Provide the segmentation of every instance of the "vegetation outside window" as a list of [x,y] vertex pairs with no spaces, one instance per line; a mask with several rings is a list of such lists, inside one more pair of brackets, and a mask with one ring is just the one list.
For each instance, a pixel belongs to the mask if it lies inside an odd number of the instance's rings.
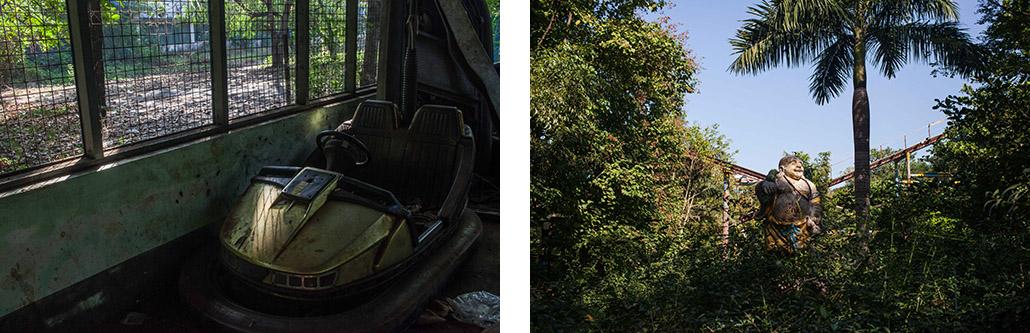
[[346,8],[343,2],[327,0],[316,0],[311,2],[310,62],[310,80],[311,98],[318,98],[344,91],[345,87],[346,67],[345,47],[346,31]]
[[[310,4],[308,26],[298,26],[298,10],[307,10],[292,0],[248,0],[219,2],[225,7],[211,13],[214,6],[207,0],[94,0],[74,2],[70,8],[64,0],[14,1],[5,4],[0,12],[0,150],[0,176],[10,180],[23,173],[56,173],[72,165],[71,159],[88,155],[93,158],[112,153],[102,151],[165,141],[152,141],[184,133],[194,136],[220,132],[211,125],[225,125],[252,115],[273,115],[275,111],[316,98],[321,104],[375,84],[379,45],[381,0],[316,0]],[[91,74],[80,74],[74,60],[72,44],[92,50],[82,58]],[[225,40],[212,43],[212,22],[225,21]],[[304,67],[309,68],[308,85],[298,85]],[[298,43],[311,49],[309,57],[298,53]],[[306,29],[310,38],[302,42],[295,37]],[[227,77],[216,76],[218,68],[224,68]],[[82,136],[86,128],[99,135]],[[96,75],[81,81],[76,75]],[[224,53],[223,60],[212,57]],[[70,14],[82,20],[69,20]],[[358,9],[348,15],[347,8]],[[298,61],[309,62],[299,68]],[[80,105],[91,106],[80,111]]]
[[0,174],[7,173],[82,154],[78,115],[77,98],[75,90],[65,2],[60,0],[32,2],[18,0],[5,5],[0,16]]
[[294,87],[295,71],[295,50],[292,42],[295,38],[293,29],[295,8],[293,0],[247,0],[247,1],[226,1],[226,25],[229,80],[229,99],[230,119],[285,106],[293,102],[295,95]]
[[180,0],[132,0],[111,3],[112,14],[102,16],[102,22],[93,22],[92,40],[95,51],[102,50],[102,57],[97,58],[96,67],[100,73],[100,79],[104,148],[116,147],[211,124],[211,84],[210,47],[204,37],[207,27],[201,19],[206,13],[206,1]]
[[359,67],[357,68],[358,72],[358,86],[361,87],[374,84],[376,80],[379,44],[378,46],[380,28],[378,23],[379,21],[378,17],[381,10],[381,0],[361,0],[359,3],[358,35],[357,40],[359,49],[357,55]]

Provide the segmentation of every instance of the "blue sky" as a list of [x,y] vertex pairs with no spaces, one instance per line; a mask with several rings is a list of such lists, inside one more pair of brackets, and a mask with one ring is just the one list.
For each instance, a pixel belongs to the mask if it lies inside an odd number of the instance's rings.
[[[685,109],[688,121],[705,126],[718,126],[718,130],[730,140],[738,164],[762,172],[774,168],[784,151],[804,151],[814,155],[825,150],[832,153],[833,175],[839,174],[854,163],[851,118],[852,89],[850,84],[841,95],[824,105],[817,105],[807,89],[812,68],[807,65],[795,68],[778,67],[754,76],[732,74],[726,70],[734,57],[728,41],[744,19],[748,18],[747,7],[758,1],[717,1],[687,0],[677,1],[660,12],[646,17],[669,16],[670,22],[678,25],[678,31],[688,33],[687,47],[701,65],[699,93],[686,95]],[[902,147],[905,134],[910,144],[927,137],[927,124],[945,118],[944,114],[932,109],[936,99],[942,99],[950,94],[957,94],[965,81],[957,78],[933,77],[929,65],[911,61],[889,81],[875,68],[870,68],[868,82],[871,113],[871,147]],[[976,0],[959,0],[960,22],[975,40],[984,28],[975,24],[979,18]],[[934,135],[939,134],[946,124],[942,123],[930,128]]]

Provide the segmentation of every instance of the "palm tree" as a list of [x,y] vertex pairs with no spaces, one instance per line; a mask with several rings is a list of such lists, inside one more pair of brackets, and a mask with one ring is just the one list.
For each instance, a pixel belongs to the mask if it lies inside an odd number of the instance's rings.
[[764,0],[759,4],[748,8],[753,18],[745,20],[730,43],[737,57],[728,69],[737,74],[755,74],[775,66],[794,67],[813,62],[814,71],[810,77],[809,89],[817,104],[823,104],[840,94],[846,86],[846,79],[851,75],[853,90],[852,112],[855,160],[855,210],[859,217],[858,226],[861,233],[866,236],[870,190],[869,101],[866,85],[866,70],[867,58],[888,78],[893,78],[898,69],[910,60],[934,63],[942,69],[964,76],[971,74],[979,62],[979,53],[957,21],[957,5],[950,0]]

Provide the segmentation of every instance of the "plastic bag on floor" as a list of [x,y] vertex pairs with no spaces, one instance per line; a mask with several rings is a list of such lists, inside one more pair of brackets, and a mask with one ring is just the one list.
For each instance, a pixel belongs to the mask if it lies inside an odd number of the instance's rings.
[[499,297],[491,293],[484,291],[479,291],[462,294],[450,301],[453,311],[452,316],[459,321],[485,328],[493,327],[498,324],[500,315],[500,304]]

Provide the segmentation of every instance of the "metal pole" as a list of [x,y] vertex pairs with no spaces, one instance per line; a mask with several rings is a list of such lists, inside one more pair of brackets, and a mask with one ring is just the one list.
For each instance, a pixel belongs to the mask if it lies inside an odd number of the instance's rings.
[[894,182],[896,193],[896,197],[900,197],[900,184],[899,168],[898,163],[899,162],[895,161],[893,162],[894,168]]
[[227,126],[229,122],[228,97],[227,52],[226,54],[227,43],[226,38],[225,9],[223,0],[208,0],[208,13],[210,49],[212,82],[213,123],[217,126]]
[[910,158],[911,153],[908,149],[907,140],[907,136],[905,136],[904,139],[904,144],[906,151],[905,155],[906,165],[906,182],[907,184],[911,184],[911,169]]
[[102,158],[104,154],[103,150],[102,127],[100,120],[101,104],[99,92],[99,85],[104,83],[97,80],[97,70],[94,66],[96,60],[90,36],[90,27],[94,20],[99,26],[101,24],[99,11],[92,16],[88,9],[90,0],[66,0],[69,23],[70,40],[73,56],[73,60],[77,93],[77,102],[81,123],[84,157],[92,159]]
[[721,237],[724,250],[724,255],[728,253],[729,231],[729,225],[730,221],[729,212],[729,187],[728,172],[724,171],[723,176],[723,194],[722,196],[723,200],[722,229]]
[[346,0],[346,16],[345,61],[345,82],[344,89],[348,92],[354,92],[356,89],[356,84],[357,78],[356,74],[357,62],[357,32],[358,26],[357,22],[358,18],[358,0]]
[[299,105],[307,104],[309,100],[310,64],[310,0],[297,0],[295,24],[296,36],[296,103]]
[[389,65],[390,54],[397,52],[391,48],[391,35],[393,32],[393,19],[391,15],[398,15],[392,7],[399,2],[383,0],[383,4],[380,8],[379,22],[380,32],[378,35],[380,48],[378,55],[377,69],[379,74],[377,77],[377,91],[376,98],[383,100],[390,99],[386,92],[391,86],[388,63]]

